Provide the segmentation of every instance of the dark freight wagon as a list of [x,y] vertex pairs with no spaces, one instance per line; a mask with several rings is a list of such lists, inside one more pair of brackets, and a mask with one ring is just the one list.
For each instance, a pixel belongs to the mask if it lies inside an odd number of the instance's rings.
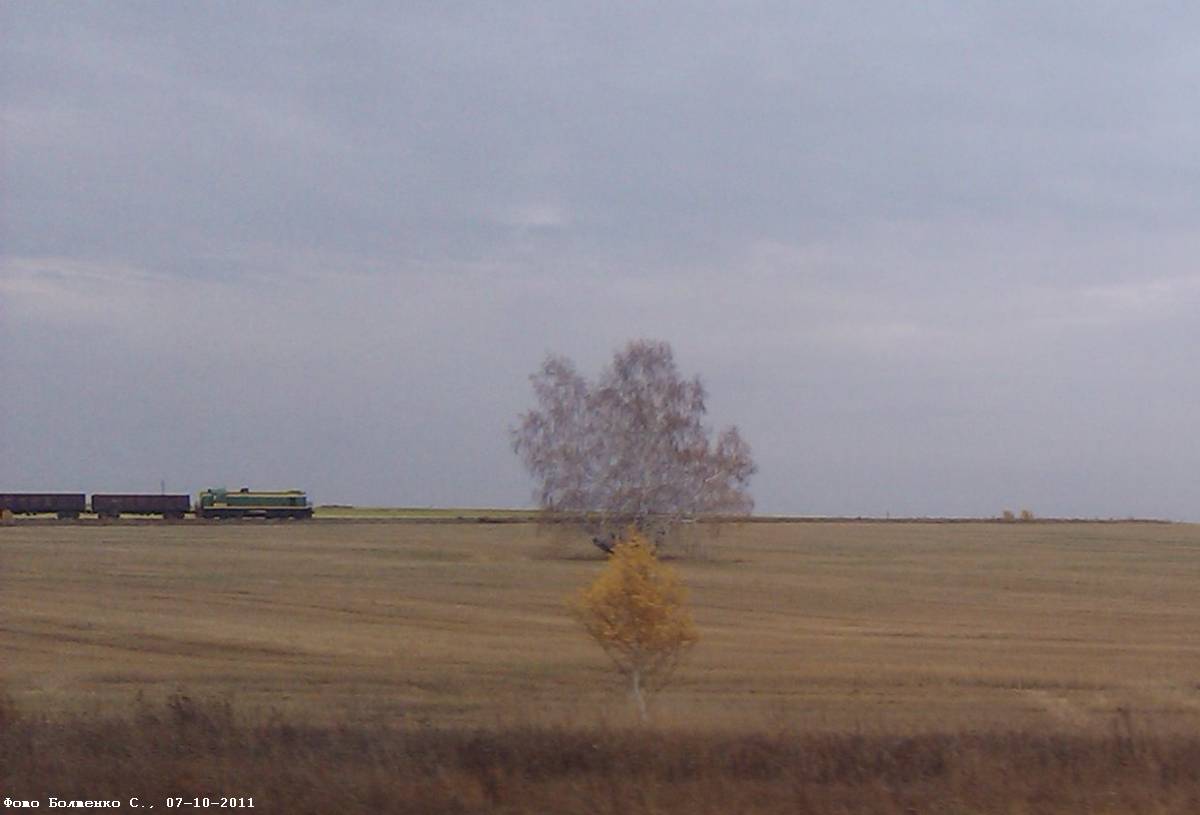
[[313,509],[303,490],[270,491],[254,491],[246,488],[235,491],[220,489],[207,489],[199,494],[195,512],[197,518],[244,518],[248,517],[308,519],[312,517]]
[[0,493],[0,510],[6,510],[14,514],[55,514],[60,518],[77,518],[86,508],[85,494],[51,493]]
[[186,494],[93,494],[91,498],[91,509],[100,518],[119,518],[122,514],[137,515],[161,515],[165,518],[174,519],[182,519],[191,509],[190,496]]

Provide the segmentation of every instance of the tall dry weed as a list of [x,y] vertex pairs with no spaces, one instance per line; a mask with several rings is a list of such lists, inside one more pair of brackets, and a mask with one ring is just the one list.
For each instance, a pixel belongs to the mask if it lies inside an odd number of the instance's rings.
[[885,734],[774,732],[716,733],[697,730],[512,724],[499,729],[312,725],[274,715],[242,717],[227,700],[198,700],[181,693],[158,705],[142,703],[122,716],[25,716],[7,704],[0,733],[0,788],[13,798],[47,801],[49,797],[164,802],[169,797],[253,797],[256,812],[319,813],[725,813],[1042,813],[1194,813],[1200,810],[1200,737],[1148,732],[1127,712],[1117,716],[1109,733],[1039,731]]

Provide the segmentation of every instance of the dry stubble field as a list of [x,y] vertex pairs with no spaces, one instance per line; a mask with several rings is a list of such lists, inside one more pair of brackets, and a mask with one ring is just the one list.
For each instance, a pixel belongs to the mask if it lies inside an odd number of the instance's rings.
[[[0,528],[0,644],[6,689],[20,715],[90,721],[173,697],[174,726],[210,715],[180,708],[179,698],[228,701],[253,721],[284,720],[316,727],[385,727],[424,732],[626,732],[631,709],[601,652],[583,638],[565,611],[565,598],[595,576],[603,562],[589,544],[522,524],[313,523],[124,525],[21,524]],[[687,532],[705,556],[675,561],[690,588],[701,641],[675,684],[655,704],[655,732],[722,734],[729,739],[786,733],[891,739],[936,734],[1034,733],[1039,738],[1099,738],[1088,749],[1104,755],[1135,731],[1164,739],[1196,733],[1200,715],[1200,526],[1156,524],[845,523],[735,524]],[[445,811],[518,811],[482,776]],[[1198,792],[1162,792],[1141,810],[1128,801],[1112,811],[1183,812]],[[1190,743],[1158,750],[1154,773],[1193,760]],[[670,811],[638,802],[612,800],[612,811]],[[426,812],[444,799],[422,787]],[[1008,805],[1004,811],[1069,811]]]
[[[229,695],[241,704],[303,710],[310,715],[487,723],[513,712],[559,720],[626,704],[600,650],[583,639],[565,611],[565,598],[595,576],[602,562],[587,541],[567,541],[525,524],[185,524],[31,525],[0,528],[0,645],[9,692],[21,706],[49,710],[114,704],[137,693],[164,696],[180,688],[199,695]],[[801,523],[732,525],[706,536],[707,557],[674,562],[689,586],[702,640],[673,688],[659,699],[659,717],[738,726],[785,716],[814,726],[1012,723],[1014,717],[1085,723],[1123,707],[1149,717],[1200,725],[1200,527],[1156,524],[967,524]]]

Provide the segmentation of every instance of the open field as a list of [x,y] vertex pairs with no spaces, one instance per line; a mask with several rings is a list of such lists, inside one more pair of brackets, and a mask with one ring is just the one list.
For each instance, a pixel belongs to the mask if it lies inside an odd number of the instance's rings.
[[[339,738],[381,744],[385,759],[366,749],[366,776],[412,764],[410,753],[451,752],[468,782],[452,782],[459,805],[443,811],[539,811],[504,807],[487,790],[501,777],[524,800],[536,800],[527,769],[508,767],[523,750],[578,750],[585,741],[623,756],[643,742],[631,730],[631,707],[598,648],[584,640],[564,611],[566,596],[593,578],[603,563],[587,541],[524,524],[188,523],[171,524],[21,524],[0,528],[0,649],[5,687],[30,733],[8,724],[26,745],[48,738],[66,752],[93,750],[127,730],[179,745],[186,722],[218,719],[227,699],[247,722],[288,722],[281,740],[250,724],[203,729],[228,768],[185,771],[227,780],[249,759],[225,755],[264,739],[294,766],[319,761],[356,762]],[[664,755],[712,764],[678,801],[715,802],[710,783],[753,787],[755,761],[780,769],[800,755],[877,766],[879,773],[836,782],[864,785],[854,811],[905,812],[879,788],[909,760],[951,771],[961,789],[994,783],[1004,789],[1025,762],[1057,768],[1043,779],[1048,788],[1120,779],[1121,790],[1148,789],[1145,801],[1115,797],[1110,803],[972,805],[941,812],[1190,812],[1200,798],[1200,784],[1159,789],[1169,775],[1196,779],[1200,713],[1200,526],[1160,524],[776,523],[689,528],[685,544],[704,556],[674,562],[690,587],[701,641],[675,685],[656,701],[654,729]],[[666,811],[663,785],[682,772],[666,757],[647,783],[659,792],[631,803],[608,789],[608,804],[560,811]],[[741,800],[741,811],[773,811],[799,782],[789,769],[759,809]],[[556,780],[587,799],[587,783],[612,783],[591,776]],[[296,728],[316,728],[313,748],[291,742]],[[199,712],[180,711],[179,693],[203,702]],[[826,783],[830,805],[795,811],[843,811]],[[611,775],[620,760],[595,758]],[[933,783],[914,769],[917,787]]]
[[[9,691],[22,706],[53,709],[107,703],[138,693],[165,695],[180,686],[198,694],[233,694],[240,703],[313,709],[323,715],[476,722],[528,707],[543,716],[582,715],[608,700],[622,711],[625,704],[600,651],[583,639],[563,610],[565,597],[596,575],[601,563],[591,545],[525,525],[192,524],[101,527],[21,525],[0,529],[0,643]],[[675,688],[660,698],[660,716],[741,724],[785,715],[820,726],[976,723],[979,718],[1104,722],[1119,706],[1155,718],[1200,725],[1200,528],[1188,525],[853,524],[729,525],[705,543],[707,558],[676,562],[690,588],[702,640]]]

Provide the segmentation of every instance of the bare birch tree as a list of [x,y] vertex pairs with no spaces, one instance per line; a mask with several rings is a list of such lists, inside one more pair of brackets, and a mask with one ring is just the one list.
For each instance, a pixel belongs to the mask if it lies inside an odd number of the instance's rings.
[[568,359],[551,355],[531,378],[539,407],[521,415],[512,435],[514,449],[538,484],[537,499],[541,508],[556,515],[577,517],[592,530],[596,544],[609,551],[618,534],[631,525],[661,541],[666,530],[683,518],[712,514],[746,514],[754,507],[747,486],[756,469],[749,448],[733,426],[715,436],[704,423],[706,393],[698,377],[686,381],[679,375],[669,343],[638,339],[622,349],[594,383],[583,378]]

